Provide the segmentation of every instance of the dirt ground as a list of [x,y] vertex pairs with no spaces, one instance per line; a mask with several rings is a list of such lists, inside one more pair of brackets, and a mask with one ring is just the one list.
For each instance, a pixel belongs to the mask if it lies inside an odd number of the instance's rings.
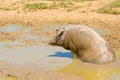
[[[36,34],[36,33],[40,33],[42,32],[40,29],[41,27],[53,25],[66,24],[79,24],[88,26],[94,28],[105,30],[106,34],[107,35],[104,35],[106,40],[116,49],[120,49],[120,29],[120,22],[119,24],[120,19],[120,15],[106,14],[101,14],[96,12],[97,9],[104,6],[105,5],[109,4],[109,3],[114,0],[99,0],[84,2],[80,3],[77,3],[75,4],[81,6],[73,11],[67,12],[67,10],[62,8],[58,9],[49,9],[37,10],[32,12],[28,11],[26,11],[21,7],[25,4],[29,3],[38,2],[38,0],[29,0],[31,1],[23,0],[14,0],[8,1],[10,0],[3,0],[5,1],[0,1],[1,6],[0,15],[0,22],[1,28],[3,25],[16,24],[23,25],[27,27],[31,27],[35,29],[34,30],[33,32]],[[48,37],[52,34],[48,32],[46,33],[50,35],[47,35]],[[10,8],[10,10],[7,10],[3,8]],[[43,34],[44,36],[44,31]]]
[[[42,45],[37,43],[40,42],[41,42],[46,45],[48,42],[54,35],[53,35],[56,28],[63,25],[73,24],[77,24],[84,25],[88,26],[92,28],[105,31],[105,34],[101,36],[103,36],[107,42],[109,42],[112,47],[113,47],[115,51],[120,51],[120,15],[108,14],[97,13],[96,11],[97,9],[106,5],[112,2],[114,0],[100,0],[90,1],[79,3],[75,3],[74,7],[75,6],[79,6],[80,7],[76,9],[69,12],[65,9],[64,8],[54,9],[47,9],[32,11],[28,11],[23,9],[24,4],[30,3],[39,2],[39,0],[0,0],[0,29],[4,28],[5,26],[12,25],[19,25],[24,27],[24,29],[30,29],[30,35],[39,37],[47,39],[48,40],[37,41],[33,39],[24,39],[19,36],[26,34],[26,31],[23,31],[23,29],[13,32],[5,32],[1,31],[0,34],[0,41],[3,42],[12,42],[22,39],[20,40],[25,40],[22,42],[24,43],[16,46],[23,47],[27,47],[35,45],[37,46]],[[63,80],[83,80],[83,79],[75,75],[67,74],[59,74],[55,71],[51,71],[46,79],[46,71],[42,70],[35,66],[35,67],[22,66],[7,64],[3,62],[1,62],[0,69],[0,74],[1,80]],[[6,45],[4,46],[13,50],[16,48],[12,45]],[[110,79],[110,80],[114,80],[114,79]],[[116,80],[120,80],[118,79],[116,79]],[[85,79],[88,80],[90,79]]]

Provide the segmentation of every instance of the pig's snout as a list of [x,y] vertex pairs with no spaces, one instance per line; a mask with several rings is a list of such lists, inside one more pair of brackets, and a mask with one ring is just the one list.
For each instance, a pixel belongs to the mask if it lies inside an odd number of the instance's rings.
[[50,40],[49,43],[50,46],[52,44],[52,40]]
[[53,39],[49,41],[49,45],[55,45],[56,43],[54,39]]

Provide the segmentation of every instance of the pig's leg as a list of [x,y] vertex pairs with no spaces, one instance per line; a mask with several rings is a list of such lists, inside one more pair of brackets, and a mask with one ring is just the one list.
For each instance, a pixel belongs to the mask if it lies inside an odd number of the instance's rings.
[[72,59],[76,59],[77,57],[77,53],[76,55],[73,51],[72,54]]

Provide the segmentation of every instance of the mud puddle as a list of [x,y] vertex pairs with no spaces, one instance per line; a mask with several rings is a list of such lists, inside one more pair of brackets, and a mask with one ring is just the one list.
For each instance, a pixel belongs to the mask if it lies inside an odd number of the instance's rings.
[[41,37],[38,35],[33,33],[32,28],[31,27],[27,27],[16,25],[8,25],[10,26],[5,26],[1,28],[0,29],[0,47],[4,47],[13,49],[14,46],[14,48],[18,46],[25,47],[29,46],[44,45],[40,42],[43,41],[47,41],[50,39]]
[[[2,38],[0,42],[0,49],[1,47],[0,54],[0,61],[2,61],[8,64],[23,65],[34,65],[39,66],[41,69],[50,70],[48,69],[53,70],[64,67],[64,66],[69,64],[71,61],[71,59],[66,56],[63,57],[65,58],[61,58],[56,56],[50,56],[53,55],[59,52],[59,54],[62,54],[63,56],[62,52],[66,53],[70,51],[68,51],[62,48],[58,47],[49,46],[41,42],[43,41],[47,41],[48,43],[49,39],[47,37],[45,38],[40,37],[40,36],[33,33],[31,29],[32,28],[27,27],[27,28],[23,26],[13,25],[8,25],[10,26],[6,26],[2,28],[0,28],[0,32],[2,36],[0,37]],[[14,40],[12,40],[13,38],[14,36]],[[66,61],[67,59],[67,63]],[[63,63],[65,64],[62,64]]]
[[120,52],[118,51],[116,51],[116,55],[117,57],[116,61],[109,64],[99,65],[87,63],[76,60],[73,60],[71,64],[68,65],[63,68],[58,70],[58,72],[63,73],[73,74],[78,75],[78,76],[83,78],[83,80],[120,80]]
[[[120,52],[118,51],[116,51],[117,55],[117,61],[113,63],[105,65],[100,65],[92,64],[80,61],[81,60],[77,60],[73,61],[71,58],[71,52],[64,49],[60,47],[52,46],[42,43],[42,41],[44,41],[48,42],[50,39],[45,36],[44,37],[44,38],[39,35],[33,33],[32,28],[28,27],[19,26],[15,25],[12,25],[1,28],[0,29],[0,36],[1,34],[0,41],[0,49],[1,47],[0,54],[0,61],[2,62],[1,65],[4,64],[20,65],[18,66],[24,65],[29,67],[31,66],[35,66],[40,69],[46,71],[56,71],[63,74],[65,73],[73,75],[76,75],[83,79],[80,80],[120,80]],[[5,77],[0,77],[0,79],[5,80],[16,80],[16,78],[9,76]],[[55,31],[55,27],[54,30],[52,27],[48,28],[49,27],[45,27],[42,29],[46,32],[51,32],[51,30]],[[101,30],[95,29],[93,29],[101,35],[106,34],[106,32]],[[41,31],[40,34],[42,34]],[[17,72],[16,70],[15,73]],[[14,73],[13,71],[12,74]]]

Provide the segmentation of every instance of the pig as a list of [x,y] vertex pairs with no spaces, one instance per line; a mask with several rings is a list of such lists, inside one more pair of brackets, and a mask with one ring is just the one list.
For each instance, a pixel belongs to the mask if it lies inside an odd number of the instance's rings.
[[56,29],[56,33],[55,37],[51,40],[49,42],[50,45],[56,46],[60,46],[68,50],[71,50],[72,55],[72,59],[77,59],[78,57],[81,61],[86,62],[98,64],[102,64],[109,63],[115,61],[115,54],[111,46],[103,39],[101,35],[100,35],[96,32],[90,28],[86,26],[80,25],[66,25],[68,26],[61,27],[58,29]]

